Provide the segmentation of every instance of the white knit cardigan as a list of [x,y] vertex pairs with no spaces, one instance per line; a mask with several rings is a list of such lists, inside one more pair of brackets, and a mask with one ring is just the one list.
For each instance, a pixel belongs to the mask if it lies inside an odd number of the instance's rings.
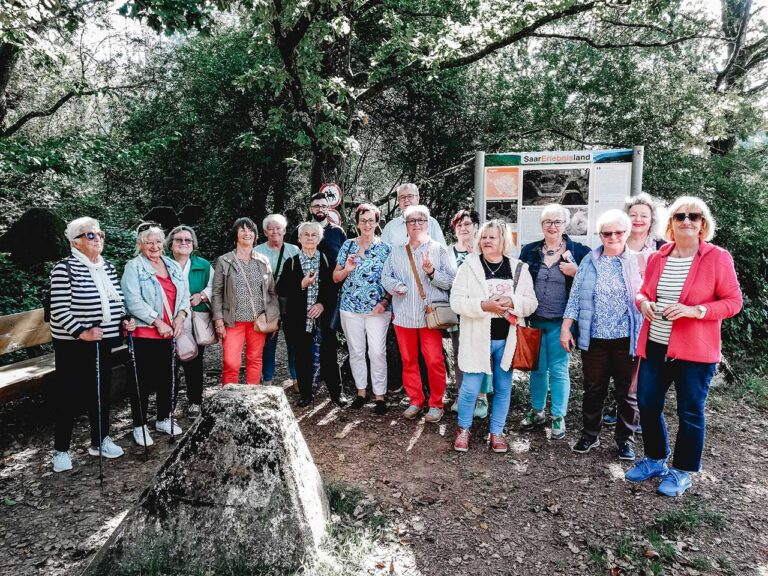
[[[490,353],[491,345],[491,320],[496,315],[482,310],[481,302],[489,298],[485,274],[479,255],[475,253],[470,253],[459,268],[451,290],[450,299],[451,308],[460,316],[460,327],[458,365],[464,373],[481,373],[492,374]],[[513,314],[519,318],[525,318],[534,312],[538,305],[531,276],[527,264],[523,264],[516,290],[512,297],[513,303]],[[501,366],[505,371],[510,369],[516,346],[516,331],[513,327],[509,331],[502,359]],[[518,262],[516,258],[510,257],[511,270],[514,274]]]

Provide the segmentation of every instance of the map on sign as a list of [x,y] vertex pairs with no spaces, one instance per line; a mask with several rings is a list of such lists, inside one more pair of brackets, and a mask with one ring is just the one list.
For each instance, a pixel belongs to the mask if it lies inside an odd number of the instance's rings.
[[341,202],[342,198],[342,191],[339,185],[335,183],[326,183],[321,186],[319,192],[325,195],[329,202],[330,207],[334,207],[338,206]]

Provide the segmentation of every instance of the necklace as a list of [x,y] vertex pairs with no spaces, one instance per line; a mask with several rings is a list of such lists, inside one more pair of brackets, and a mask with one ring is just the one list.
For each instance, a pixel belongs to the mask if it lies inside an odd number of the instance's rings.
[[504,263],[504,259],[503,256],[501,261],[495,269],[492,269],[489,264],[485,258],[486,257],[481,257],[482,261],[485,266],[492,277],[495,277],[495,274],[497,274]]
[[541,249],[545,254],[547,256],[552,256],[557,252],[563,247],[563,241],[562,238],[559,244],[556,248],[552,249],[548,249],[545,242],[544,244],[543,244]]

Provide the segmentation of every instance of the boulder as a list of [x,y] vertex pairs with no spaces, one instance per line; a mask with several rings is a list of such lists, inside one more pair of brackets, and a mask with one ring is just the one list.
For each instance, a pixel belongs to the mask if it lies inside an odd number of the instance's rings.
[[328,504],[320,476],[282,389],[278,387],[230,385],[221,389],[204,404],[204,410],[163,465],[152,482],[84,572],[88,575],[161,574],[282,574],[294,572],[315,552],[324,534],[328,513]]

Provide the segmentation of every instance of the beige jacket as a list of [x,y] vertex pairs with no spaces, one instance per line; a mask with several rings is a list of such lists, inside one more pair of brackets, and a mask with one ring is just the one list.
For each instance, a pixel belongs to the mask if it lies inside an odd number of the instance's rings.
[[[451,308],[460,316],[459,350],[458,363],[461,370],[465,373],[481,373],[492,374],[490,354],[491,344],[491,320],[495,315],[482,310],[481,302],[488,299],[489,295],[484,271],[478,253],[470,253],[459,268],[451,290],[450,299]],[[534,312],[538,305],[531,276],[527,264],[523,264],[517,288],[512,297],[514,315],[520,318],[525,318]],[[516,330],[510,328],[500,366],[505,370],[510,369],[516,346]],[[515,258],[509,257],[513,275],[519,260]]]
[[[225,326],[230,327],[234,326],[235,320],[236,296],[235,275],[241,273],[235,261],[235,256],[233,252],[229,252],[218,258],[214,273],[212,306],[213,320],[223,319]],[[261,287],[265,306],[265,311],[269,320],[279,316],[279,304],[276,292],[274,279],[269,261],[264,255],[253,252],[252,257],[257,261],[262,277]]]

